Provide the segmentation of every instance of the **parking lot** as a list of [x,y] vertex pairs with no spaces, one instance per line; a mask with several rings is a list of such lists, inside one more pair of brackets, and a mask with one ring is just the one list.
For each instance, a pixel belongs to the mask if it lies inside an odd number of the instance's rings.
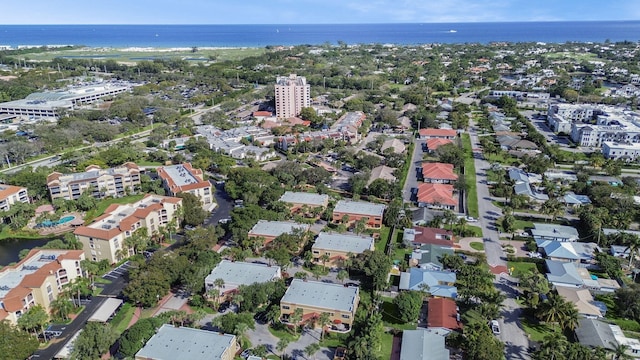
[[127,261],[116,268],[103,275],[102,278],[106,279],[111,280],[117,279],[127,274],[132,264],[128,261]]

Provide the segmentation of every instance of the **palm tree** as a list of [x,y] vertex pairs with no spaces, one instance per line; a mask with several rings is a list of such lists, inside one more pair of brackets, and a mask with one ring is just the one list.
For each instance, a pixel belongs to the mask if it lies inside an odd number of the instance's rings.
[[[319,350],[320,350],[320,345],[317,343],[312,343],[305,347],[304,352],[306,356],[307,354],[307,358],[313,355]],[[314,358],[315,360],[315,355]]]
[[337,273],[336,278],[339,280],[344,284],[344,280],[348,278],[349,276],[349,275],[346,270],[341,270]]
[[321,327],[321,341],[323,338],[325,330],[325,326],[329,325],[331,321],[330,316],[330,314],[326,312],[322,312],[319,317],[318,320],[319,324]]
[[222,278],[218,278],[214,280],[213,285],[214,285],[218,292],[218,297],[222,296],[220,291],[224,288],[225,284],[224,280]]
[[540,306],[540,310],[539,315],[542,320],[547,323],[558,323],[563,316],[564,307],[565,302],[563,298],[559,295],[554,293],[550,293],[548,297],[547,301]]
[[52,316],[64,320],[69,320],[69,315],[74,307],[73,303],[67,298],[61,296],[56,299],[50,303]]
[[640,248],[640,237],[634,234],[620,232],[620,237],[623,244],[626,245],[629,252],[629,267],[631,267],[633,261],[637,253]]
[[459,236],[462,236],[464,232],[465,227],[467,224],[467,219],[464,217],[460,217],[459,219],[458,217],[457,223],[459,231]]
[[565,338],[561,336],[551,335],[547,335],[543,340],[540,345],[540,349],[537,355],[539,358],[544,359],[554,360],[558,359],[564,359],[565,352],[569,344]]
[[287,347],[289,344],[290,340],[287,338],[281,338],[276,345],[276,350],[279,352],[281,352],[281,358],[284,359],[284,351]]
[[297,329],[299,325],[299,322],[302,320],[303,316],[303,312],[302,308],[298,308],[296,309],[295,309],[294,313],[290,315],[289,320],[293,325],[294,332],[297,336]]
[[326,253],[324,253],[320,258],[323,264],[323,268],[326,268],[326,262],[330,260],[330,256]]
[[612,350],[613,354],[613,360],[622,360],[633,359],[633,357],[626,353],[629,349],[630,350],[629,346],[625,344],[620,344],[616,342],[610,342],[613,348]]

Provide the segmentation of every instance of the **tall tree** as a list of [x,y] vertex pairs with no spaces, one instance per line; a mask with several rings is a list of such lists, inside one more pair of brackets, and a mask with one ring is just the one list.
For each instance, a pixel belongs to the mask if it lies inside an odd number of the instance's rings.
[[0,360],[5,360],[26,359],[38,349],[39,342],[38,342],[37,338],[31,335],[27,332],[22,331],[12,325],[7,321],[0,321],[0,350]]
[[101,358],[103,354],[106,353],[117,338],[117,335],[109,323],[88,322],[79,335],[74,344],[73,357],[80,360],[92,360]]

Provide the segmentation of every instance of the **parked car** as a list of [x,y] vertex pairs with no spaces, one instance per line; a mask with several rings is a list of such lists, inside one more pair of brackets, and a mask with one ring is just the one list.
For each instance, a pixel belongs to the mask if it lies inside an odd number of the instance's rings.
[[467,216],[466,219],[467,222],[477,222],[478,220],[473,217],[469,216]]
[[491,320],[489,325],[494,335],[499,335],[500,333],[500,329],[499,324],[497,320]]

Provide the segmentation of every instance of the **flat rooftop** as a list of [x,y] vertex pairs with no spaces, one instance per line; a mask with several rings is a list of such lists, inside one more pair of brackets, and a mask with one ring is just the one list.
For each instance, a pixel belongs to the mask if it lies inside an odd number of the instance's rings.
[[280,277],[280,266],[269,266],[264,264],[241,262],[233,262],[226,260],[222,260],[211,272],[206,278],[204,282],[212,282],[219,278],[224,280],[226,286],[227,284],[240,285],[250,285],[256,283],[264,283]]
[[191,184],[196,184],[202,181],[198,178],[181,164],[175,165],[163,167],[163,168],[166,173],[173,181],[176,185],[180,187]]
[[283,234],[288,233],[292,233],[296,229],[308,230],[308,225],[303,224],[290,221],[271,221],[261,220],[248,232],[252,235],[257,236],[261,235],[266,236],[272,236],[276,237]]
[[286,191],[279,200],[283,202],[292,203],[303,204],[307,204],[313,206],[323,206],[327,204],[329,197],[327,194],[321,194],[301,192],[296,192]]
[[382,204],[378,204],[367,202],[357,201],[343,200],[339,200],[334,209],[334,212],[346,213],[364,215],[371,216],[382,217],[386,206]]
[[128,175],[130,168],[123,166],[118,167],[103,169],[98,169],[77,173],[72,173],[64,174],[58,179],[62,182],[83,181],[100,178],[100,176],[109,175],[113,176],[116,175]]
[[340,251],[348,253],[349,252],[356,254],[362,253],[366,250],[371,250],[374,245],[374,241],[373,237],[348,234],[333,233],[321,232],[317,237],[312,248],[315,248]]
[[110,230],[111,228],[118,227],[123,220],[134,214],[137,210],[146,208],[155,204],[160,204],[167,199],[172,199],[171,197],[149,194],[135,203],[123,204],[117,205],[117,208],[106,216],[102,216],[98,219],[85,227],[106,230]]
[[165,323],[135,356],[136,358],[178,360],[221,360],[224,353],[235,341],[235,336],[233,335],[185,327],[175,327]]
[[357,297],[359,296],[359,287],[348,287],[338,284],[310,281],[306,281],[299,279],[294,279],[281,300],[281,303],[290,303],[303,306],[307,306],[347,312],[353,312]]

